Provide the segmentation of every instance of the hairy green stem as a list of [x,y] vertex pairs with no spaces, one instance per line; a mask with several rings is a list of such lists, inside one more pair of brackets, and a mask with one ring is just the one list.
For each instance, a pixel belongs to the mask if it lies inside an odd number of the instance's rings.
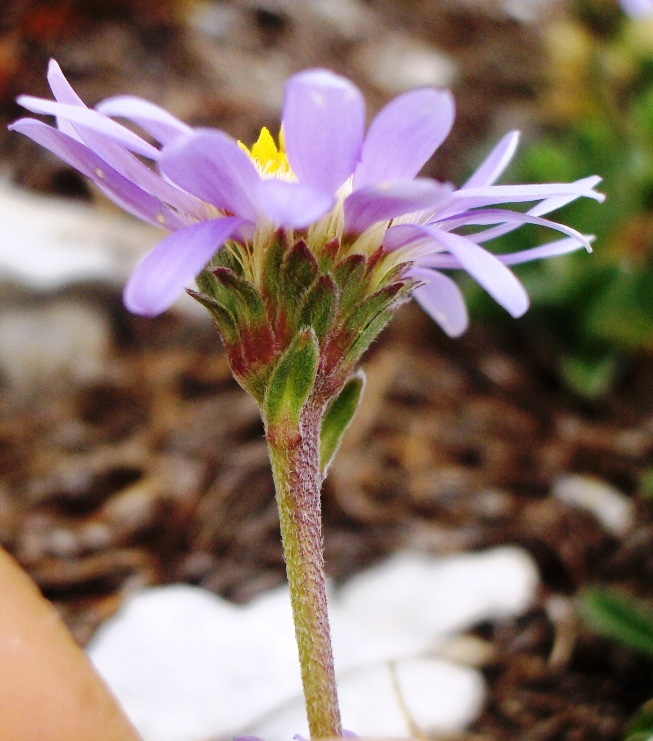
[[282,539],[291,599],[309,729],[312,738],[342,736],[328,617],[321,528],[320,490],[323,478],[320,469],[319,444],[320,415],[307,403],[296,426],[286,419],[268,427],[266,433],[278,501]]

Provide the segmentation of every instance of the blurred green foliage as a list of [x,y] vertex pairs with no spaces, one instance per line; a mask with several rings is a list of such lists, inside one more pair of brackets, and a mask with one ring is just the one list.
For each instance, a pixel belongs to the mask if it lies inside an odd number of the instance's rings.
[[[599,187],[608,197],[603,205],[582,199],[550,216],[596,237],[593,256],[582,252],[519,267],[517,271],[531,296],[533,309],[524,321],[547,347],[553,348],[559,373],[571,388],[589,398],[607,394],[620,370],[636,355],[653,351],[653,21],[625,19],[614,2],[578,2],[568,16],[554,19],[543,32],[548,53],[547,76],[540,98],[538,116],[543,132],[520,150],[506,182],[537,182],[568,181],[599,173],[605,181]],[[525,227],[493,243],[493,251],[514,251],[556,239],[555,234]],[[491,311],[488,303],[475,294],[471,302],[482,303],[483,312]]]
[[[597,633],[617,641],[623,645],[653,658],[653,605],[634,599],[616,590],[600,587],[584,589],[579,595],[578,602],[579,613],[584,622]],[[651,741],[653,737],[653,699],[641,707],[628,723],[624,731],[624,741]]]
[[653,660],[653,607],[646,603],[634,600],[627,595],[615,590],[602,587],[592,587],[582,591],[579,596],[579,612],[585,623],[597,633],[616,640],[622,644],[648,656]]

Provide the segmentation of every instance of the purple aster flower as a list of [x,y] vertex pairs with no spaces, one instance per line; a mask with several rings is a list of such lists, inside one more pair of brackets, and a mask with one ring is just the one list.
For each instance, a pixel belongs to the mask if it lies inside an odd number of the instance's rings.
[[653,15],[653,0],[620,0],[623,10],[629,15],[633,17],[644,17],[649,15]]
[[[400,304],[412,295],[449,335],[459,335],[468,324],[463,296],[446,271],[464,269],[513,316],[520,316],[529,305],[526,293],[509,266],[589,246],[589,238],[545,216],[580,196],[603,200],[595,190],[598,176],[564,184],[495,185],[516,150],[518,133],[507,133],[461,189],[418,174],[447,136],[455,120],[452,94],[427,87],[403,94],[382,109],[365,132],[365,105],[360,91],[348,80],[325,70],[309,70],[292,76],[286,86],[279,145],[265,128],[251,150],[217,129],[192,129],[152,103],[133,97],[114,97],[87,109],[53,61],[47,74],[55,101],[22,96],[18,102],[34,113],[55,116],[56,126],[28,117],[10,127],[32,138],[84,174],[125,210],[170,232],[137,266],[124,289],[125,305],[137,314],[154,315],[166,310],[194,276],[200,290],[191,294],[209,310],[220,332],[234,377],[259,402],[272,464],[311,737],[337,736],[342,733],[328,624],[320,522],[320,486],[361,397],[365,377],[354,369],[362,355]],[[544,225],[564,235],[555,242],[509,255],[492,255],[483,244],[524,224]],[[148,134],[147,140],[114,119],[125,119]],[[525,211],[505,208],[510,203],[531,204]]]
[[[528,307],[527,294],[509,267],[520,262],[554,256],[589,245],[589,238],[566,226],[543,218],[550,212],[582,196],[603,200],[594,189],[600,179],[592,177],[570,183],[531,185],[495,185],[516,150],[518,132],[507,133],[461,189],[417,174],[447,136],[454,122],[454,100],[449,92],[425,87],[403,94],[383,108],[365,132],[365,105],[361,93],[349,80],[319,68],[291,76],[286,85],[279,147],[265,129],[251,150],[221,131],[207,128],[191,128],[149,101],[127,96],[108,98],[93,109],[87,108],[66,80],[58,65],[52,60],[47,77],[56,101],[21,96],[18,102],[33,113],[55,116],[56,128],[33,118],[22,118],[9,127],[32,138],[91,179],[105,194],[130,213],[171,231],[137,266],[123,292],[128,309],[138,314],[155,315],[167,309],[190,282],[225,244],[235,243],[251,257],[248,278],[260,284],[262,257],[282,230],[290,242],[302,239],[314,255],[335,239],[342,256],[360,254],[369,257],[381,249],[390,266],[404,266],[405,276],[415,282],[414,298],[452,337],[461,334],[467,326],[467,312],[460,290],[444,271],[464,269],[513,316],[520,316]],[[565,237],[527,251],[497,256],[484,249],[483,244],[526,223],[547,226]],[[113,119],[125,119],[145,131],[156,146]],[[506,209],[506,203],[533,203],[525,212]]]

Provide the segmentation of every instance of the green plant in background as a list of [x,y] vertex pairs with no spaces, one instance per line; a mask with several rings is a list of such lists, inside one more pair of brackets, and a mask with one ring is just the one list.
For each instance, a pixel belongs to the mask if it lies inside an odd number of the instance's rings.
[[[589,398],[606,394],[621,371],[635,356],[653,351],[653,19],[628,19],[613,2],[597,0],[576,3],[570,15],[553,21],[544,32],[547,51],[547,79],[540,95],[539,118],[545,133],[526,146],[511,175],[517,181],[576,179],[589,170],[603,174],[607,200],[600,213],[589,203],[578,201],[568,207],[565,216],[582,230],[595,234],[600,247],[590,262],[571,255],[569,260],[526,265],[521,275],[536,309],[527,320],[535,327],[540,347],[554,348],[561,377],[575,391]],[[503,238],[502,249],[513,250],[528,245],[533,235],[524,230]],[[490,310],[488,304],[476,293],[473,301]]]
[[[582,591],[578,601],[579,613],[584,622],[596,632],[653,659],[653,605],[637,600],[616,590],[602,587],[593,587]],[[624,741],[650,741],[653,737],[653,698],[643,705],[627,725],[624,731]]]

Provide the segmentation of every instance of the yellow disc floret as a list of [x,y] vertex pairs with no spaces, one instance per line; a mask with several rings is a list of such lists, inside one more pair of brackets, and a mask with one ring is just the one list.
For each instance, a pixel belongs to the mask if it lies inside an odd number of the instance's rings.
[[293,173],[288,162],[284,147],[283,130],[281,130],[279,137],[279,148],[275,143],[274,139],[267,128],[263,127],[257,140],[250,149],[240,141],[238,143],[241,148],[246,151],[259,170],[262,176],[270,176],[279,177],[285,179],[294,179]]

